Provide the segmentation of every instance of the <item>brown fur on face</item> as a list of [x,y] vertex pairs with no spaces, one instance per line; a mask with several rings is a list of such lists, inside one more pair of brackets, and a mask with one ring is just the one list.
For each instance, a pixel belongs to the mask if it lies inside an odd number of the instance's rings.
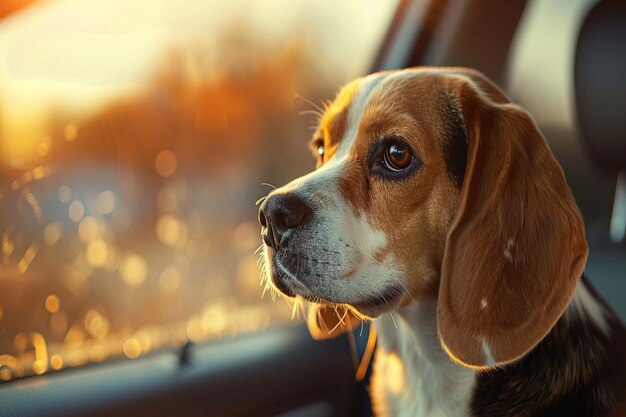
[[[477,72],[460,68],[442,69],[414,69],[374,75],[351,84],[343,91],[322,120],[318,133],[323,131],[326,148],[324,163],[335,163],[340,198],[347,202],[355,218],[365,218],[370,227],[385,235],[385,245],[369,256],[379,263],[392,260],[403,275],[403,284],[407,291],[398,304],[427,299],[438,299],[438,331],[444,348],[453,359],[467,366],[488,367],[512,361],[524,355],[546,335],[564,311],[582,271],[587,254],[581,217],[561,170],[529,115],[511,103],[499,89]],[[415,171],[399,179],[391,179],[374,174],[372,151],[384,138],[399,138],[408,145],[419,162]],[[357,256],[353,270],[358,271],[361,263],[370,261],[367,256]],[[450,155],[460,147],[465,147],[468,154]],[[341,280],[355,279],[350,273]]]
[[[367,107],[359,119],[357,136],[339,180],[339,185],[344,198],[350,203],[356,215],[365,211],[372,226],[382,231],[389,240],[388,245],[373,256],[379,262],[390,252],[404,265],[405,270],[410,271],[405,283],[410,293],[404,299],[404,303],[416,298],[437,298],[439,275],[448,228],[456,211],[460,192],[447,172],[441,143],[445,140],[448,121],[442,119],[438,110],[448,105],[448,98],[445,86],[446,75],[432,71],[391,80],[371,97]],[[373,143],[387,136],[402,137],[411,147],[421,163],[418,172],[403,181],[392,182],[372,176],[368,162],[368,154]],[[348,119],[349,105],[344,104],[346,97],[354,97],[355,83],[350,83],[348,93],[342,91],[323,119],[318,134],[325,131],[326,161],[332,158],[348,129],[355,128]]]

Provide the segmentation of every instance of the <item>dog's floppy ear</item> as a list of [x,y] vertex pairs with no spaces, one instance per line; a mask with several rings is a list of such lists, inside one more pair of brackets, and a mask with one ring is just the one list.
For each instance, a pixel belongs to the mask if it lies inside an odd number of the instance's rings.
[[469,140],[467,164],[458,211],[448,234],[443,262],[438,305],[438,331],[443,347],[455,361],[470,367],[485,368],[516,360],[533,348],[550,330],[563,313],[582,273],[588,252],[582,219],[561,169],[528,113],[513,104],[491,83],[475,72],[452,77],[453,98],[462,115]]

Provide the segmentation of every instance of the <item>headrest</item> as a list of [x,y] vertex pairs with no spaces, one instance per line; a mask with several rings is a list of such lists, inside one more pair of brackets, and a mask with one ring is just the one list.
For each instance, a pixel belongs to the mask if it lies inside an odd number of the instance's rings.
[[574,75],[577,116],[581,135],[594,161],[604,168],[614,171],[626,168],[626,0],[603,0],[594,6],[587,16],[581,28],[576,49]]

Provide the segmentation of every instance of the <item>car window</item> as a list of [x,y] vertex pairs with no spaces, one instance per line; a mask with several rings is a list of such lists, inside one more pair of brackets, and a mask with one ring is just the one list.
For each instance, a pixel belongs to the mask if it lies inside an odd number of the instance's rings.
[[315,167],[306,145],[317,107],[332,96],[341,84],[367,71],[397,2],[362,1],[272,0],[175,1],[165,0],[63,0],[37,3],[0,19],[0,382],[118,357],[134,358],[165,347],[229,337],[291,322],[296,310],[260,285],[255,249],[261,244],[255,202],[272,188]]

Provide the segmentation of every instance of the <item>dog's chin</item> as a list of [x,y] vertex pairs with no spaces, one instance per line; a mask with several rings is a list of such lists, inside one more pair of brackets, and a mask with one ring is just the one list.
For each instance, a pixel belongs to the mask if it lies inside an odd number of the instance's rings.
[[338,292],[332,291],[332,281],[328,281],[318,289],[316,284],[319,278],[313,278],[321,273],[301,266],[297,268],[300,275],[296,276],[289,260],[279,256],[269,250],[266,254],[267,269],[270,273],[269,278],[274,288],[282,295],[293,298],[299,297],[309,302],[325,305],[337,306],[341,305],[349,307],[359,315],[372,319],[392,310],[399,302],[406,290],[401,284],[390,285],[385,288],[379,289],[372,295],[362,294],[357,299],[353,299],[349,296],[342,295]]
[[394,287],[390,287],[384,292],[359,301],[357,302],[349,303],[350,306],[363,316],[373,319],[385,313],[391,312],[400,303],[402,296],[401,290]]
[[[308,302],[325,306],[349,308],[354,314],[363,318],[374,319],[383,314],[390,311],[393,307],[393,305],[386,302],[375,304],[368,300],[360,302],[347,302],[344,300],[336,300],[331,297],[325,297],[317,295],[310,291],[300,292],[296,290],[292,292],[290,288],[285,292],[279,289],[283,295],[300,298]],[[339,311],[344,310],[340,308]]]
[[393,307],[385,303],[377,305],[364,304],[360,303],[350,304],[350,306],[355,310],[361,315],[370,319],[374,319],[383,314],[391,311]]
[[401,296],[401,288],[390,287],[387,290],[372,296],[353,301],[334,297],[319,293],[311,289],[287,271],[283,271],[284,268],[277,268],[272,268],[272,272],[270,278],[273,285],[276,290],[283,295],[292,298],[298,297],[308,302],[324,305],[338,306],[341,305],[351,308],[355,313],[366,318],[374,319],[382,314],[390,311],[399,303]]
[[347,302],[344,300],[335,300],[331,297],[326,298],[318,296],[312,296],[310,292],[307,294],[295,294],[306,301],[325,306],[341,307],[348,308],[356,315],[361,317],[361,318],[374,319],[383,314],[392,310],[392,309],[396,303],[394,300],[393,304],[388,302],[374,303],[370,300]]
[[272,273],[270,279],[273,286],[281,295],[289,297],[296,297],[298,294],[292,287],[284,277],[280,276],[275,273]]

